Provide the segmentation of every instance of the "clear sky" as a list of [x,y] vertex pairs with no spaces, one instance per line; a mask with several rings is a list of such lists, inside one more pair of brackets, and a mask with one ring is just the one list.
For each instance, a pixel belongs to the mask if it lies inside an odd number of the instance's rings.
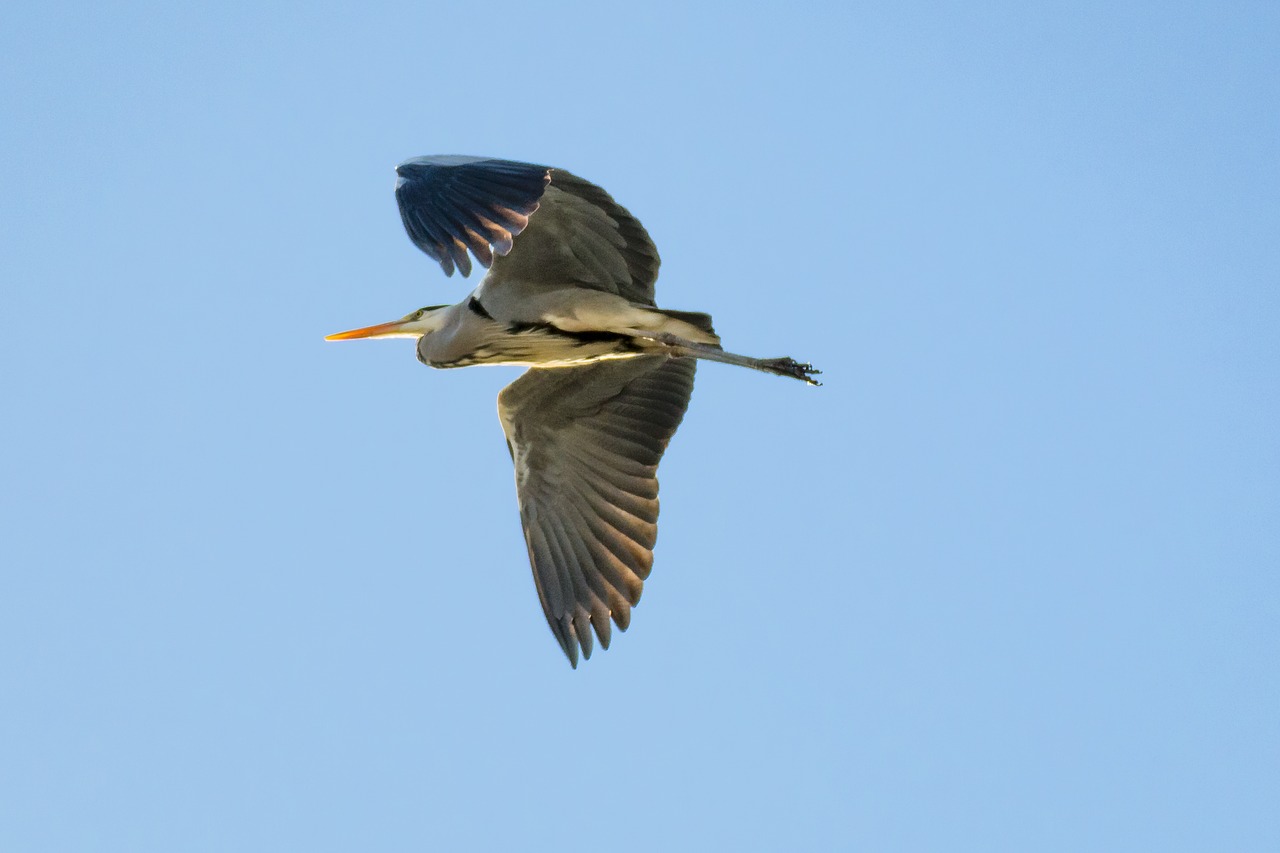
[[[1274,3],[408,4],[13,4],[0,31],[0,280],[4,316],[0,360],[0,851],[786,850],[1278,850],[1280,841],[1280,13]],[[461,298],[474,281],[449,279],[404,236],[392,196],[395,163],[428,153],[487,154],[563,166],[603,185],[646,224],[664,256],[659,304],[712,313],[729,349],[810,360],[825,370],[823,389],[721,365],[702,366],[690,411],[661,468],[663,515],[655,568],[629,631],[573,672],[543,622],[526,559],[494,396],[517,369],[427,370],[404,341],[325,344],[323,335]]]

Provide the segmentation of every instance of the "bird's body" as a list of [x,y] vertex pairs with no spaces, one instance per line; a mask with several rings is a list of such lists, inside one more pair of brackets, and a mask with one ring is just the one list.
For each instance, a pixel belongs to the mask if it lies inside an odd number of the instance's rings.
[[415,337],[419,361],[438,369],[491,363],[532,367],[499,395],[499,413],[515,466],[521,515],[539,597],[548,622],[572,664],[592,653],[592,630],[607,649],[611,619],[624,631],[650,569],[658,515],[656,468],[689,403],[697,358],[715,360],[797,378],[813,384],[814,368],[787,358],[757,359],[725,352],[707,314],[659,309],[652,298],[660,258],[642,225],[600,188],[563,170],[495,159],[450,156],[415,158],[399,165],[396,195],[409,237],[450,275],[456,267],[469,275],[472,255],[491,270],[462,303],[420,309],[397,321],[333,335],[329,338]]
[[[710,344],[719,343],[714,334],[655,310],[631,305],[620,297],[607,294],[569,290],[538,293],[525,302],[485,297],[483,285],[463,302],[437,309],[438,328],[419,338],[418,357],[423,363],[436,368],[460,367],[478,364],[499,364],[548,367],[567,367],[604,359],[631,357],[655,348],[636,338],[635,329],[684,334]],[[572,305],[573,313],[557,310],[564,305]]]

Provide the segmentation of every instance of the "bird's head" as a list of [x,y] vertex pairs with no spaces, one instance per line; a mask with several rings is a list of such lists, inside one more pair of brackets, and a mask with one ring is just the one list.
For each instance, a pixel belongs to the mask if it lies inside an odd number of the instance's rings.
[[399,320],[370,326],[328,335],[325,339],[330,341],[366,338],[384,338],[403,337],[420,338],[440,328],[444,319],[443,315],[447,305],[425,307],[412,312]]

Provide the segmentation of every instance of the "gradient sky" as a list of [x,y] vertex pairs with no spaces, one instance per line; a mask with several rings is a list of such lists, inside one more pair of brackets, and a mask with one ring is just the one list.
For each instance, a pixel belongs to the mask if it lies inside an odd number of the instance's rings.
[[[0,274],[5,319],[0,354],[0,841],[3,851],[785,850],[1277,850],[1280,836],[1280,13],[1274,3],[416,4],[15,4],[0,31]],[[462,297],[475,282],[447,278],[404,237],[392,195],[395,163],[428,152],[486,154],[561,165],[603,185],[646,224],[665,259],[657,297],[666,307],[711,311],[729,349],[810,360],[825,371],[822,389],[721,365],[703,365],[689,413],[661,468],[663,515],[655,569],[629,631],[573,672],[543,622],[527,564],[494,396],[517,369],[426,370],[405,341],[325,344],[323,335]]]

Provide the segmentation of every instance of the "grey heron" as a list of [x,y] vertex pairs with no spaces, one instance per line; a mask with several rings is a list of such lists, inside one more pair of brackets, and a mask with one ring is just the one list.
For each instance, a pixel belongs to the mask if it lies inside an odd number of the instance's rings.
[[483,157],[433,156],[409,159],[397,167],[396,199],[409,238],[449,274],[471,274],[471,256],[488,270],[473,292],[458,304],[423,307],[398,320],[331,335],[326,340],[416,337],[418,360],[437,369],[490,363],[530,367],[498,395],[499,415],[515,469],[519,509],[536,588],[547,622],[572,666],[592,654],[593,634],[608,649],[612,622],[625,632],[652,566],[658,509],[656,469],[689,404],[697,358],[735,364],[816,384],[814,367],[785,357],[761,359],[725,352],[707,314],[657,308],[653,297],[660,257],[644,227],[603,189],[562,169]]

